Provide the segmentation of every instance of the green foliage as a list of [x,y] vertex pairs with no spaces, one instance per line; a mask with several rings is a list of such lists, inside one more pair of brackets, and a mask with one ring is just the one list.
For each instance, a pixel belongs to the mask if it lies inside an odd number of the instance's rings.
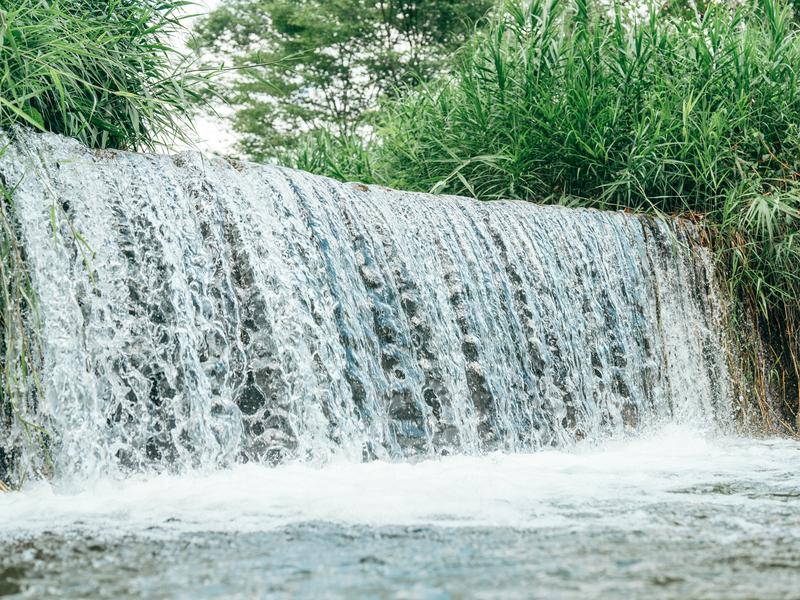
[[241,69],[234,78],[229,100],[237,109],[233,126],[241,135],[240,149],[253,159],[268,160],[296,150],[308,133],[328,130],[340,136],[353,136],[368,121],[380,98],[439,73],[449,54],[465,42],[475,23],[493,5],[493,0],[384,0],[379,2],[359,0],[229,0],[198,24],[193,44],[196,50],[209,51],[236,67],[268,63],[270,67]]
[[176,12],[190,2],[175,0],[0,0],[0,127],[20,124],[77,138],[92,148],[151,148],[158,143],[183,137],[192,103],[198,100],[207,80],[207,71],[195,69],[177,52],[165,44],[166,40],[181,24]]
[[721,209],[728,191],[752,179],[784,186],[792,182],[798,158],[794,131],[800,121],[800,89],[796,80],[800,59],[800,44],[786,12],[773,5],[765,12],[730,11],[722,8],[707,12],[702,22],[651,17],[626,24],[619,18],[608,18],[579,1],[574,4],[537,0],[524,9],[511,4],[498,22],[468,48],[458,64],[457,77],[392,104],[384,123],[381,151],[387,170],[397,171],[404,187],[438,188],[488,199],[506,197],[536,199],[567,194],[607,207],[657,208],[665,212],[695,211],[705,213]]
[[363,142],[362,138],[356,135],[335,135],[325,131],[315,131],[299,139],[298,149],[289,158],[293,167],[306,171],[324,175],[344,181],[357,181],[368,184],[374,183],[371,153]]
[[[600,10],[581,0],[534,0],[524,5],[512,3],[456,60],[455,74],[386,105],[376,141],[361,150],[370,169],[365,175],[352,168],[352,148],[337,159],[336,144],[326,144],[324,170],[405,189],[463,194],[483,199],[513,198],[544,202],[569,201],[600,208],[641,210],[701,217],[711,234],[735,298],[759,315],[761,334],[776,340],[776,360],[797,377],[800,348],[794,330],[800,316],[800,90],[800,38],[790,10],[776,0],[761,0],[750,8],[711,4],[691,18],[672,17],[652,8],[646,17],[631,19],[623,9]],[[787,397],[798,393],[782,384]]]

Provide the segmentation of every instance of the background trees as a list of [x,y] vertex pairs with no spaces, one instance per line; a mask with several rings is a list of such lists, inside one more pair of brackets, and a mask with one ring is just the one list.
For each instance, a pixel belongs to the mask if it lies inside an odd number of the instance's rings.
[[477,22],[493,4],[493,0],[229,0],[197,24],[193,45],[196,50],[212,53],[233,67],[271,63],[268,67],[240,68],[232,75],[226,98],[236,108],[233,124],[240,137],[240,150],[254,160],[267,160],[293,153],[304,137],[322,132],[340,137],[350,136],[369,125],[381,98],[394,96],[402,90],[442,72],[454,50],[466,42]]

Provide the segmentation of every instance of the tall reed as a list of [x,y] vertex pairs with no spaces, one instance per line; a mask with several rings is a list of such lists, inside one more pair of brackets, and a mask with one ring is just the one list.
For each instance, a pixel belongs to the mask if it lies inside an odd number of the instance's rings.
[[182,0],[0,0],[0,128],[20,124],[73,137],[94,148],[152,148],[159,143],[186,137],[192,105],[199,102],[210,72],[198,68],[169,45],[169,39],[181,25],[180,9],[192,3]]

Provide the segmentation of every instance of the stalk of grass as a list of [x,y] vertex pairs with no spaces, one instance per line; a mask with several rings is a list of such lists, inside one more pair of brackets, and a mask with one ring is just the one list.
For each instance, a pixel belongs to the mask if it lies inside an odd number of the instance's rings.
[[[49,445],[50,434],[46,428],[40,424],[37,409],[38,402],[42,395],[42,355],[38,336],[40,329],[36,299],[27,268],[26,262],[18,237],[13,215],[13,190],[1,185],[0,190],[0,330],[2,334],[2,353],[0,361],[0,429],[3,433],[3,452],[19,452],[28,456],[39,455],[38,465],[28,465],[36,472],[42,473],[50,468]],[[22,479],[30,468],[21,468],[17,474]]]

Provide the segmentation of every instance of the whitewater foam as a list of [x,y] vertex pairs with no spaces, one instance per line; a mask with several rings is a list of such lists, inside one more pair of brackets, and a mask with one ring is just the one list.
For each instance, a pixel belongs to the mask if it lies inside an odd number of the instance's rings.
[[320,468],[301,463],[277,466],[243,465],[224,471],[85,482],[79,489],[42,482],[30,482],[23,491],[0,496],[0,535],[9,536],[46,531],[88,530],[149,535],[167,535],[190,531],[251,532],[266,531],[297,523],[314,522],[377,526],[503,527],[526,528],[620,526],[631,529],[652,527],[652,515],[648,508],[662,503],[710,501],[701,491],[733,485],[733,492],[715,494],[713,503],[748,505],[748,485],[776,492],[757,502],[779,502],[781,490],[798,492],[796,473],[800,472],[800,445],[792,441],[709,437],[692,430],[673,428],[641,439],[609,442],[601,446],[580,445],[572,451],[551,450],[527,454],[491,454],[484,456],[452,456],[411,463],[333,463]]

